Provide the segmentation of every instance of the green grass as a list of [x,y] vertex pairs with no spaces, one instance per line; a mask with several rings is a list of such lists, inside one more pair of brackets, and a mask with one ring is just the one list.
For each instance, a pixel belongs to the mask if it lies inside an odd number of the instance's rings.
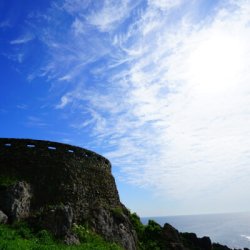
[[76,234],[78,234],[81,242],[80,246],[68,246],[57,240],[53,239],[50,233],[45,230],[42,230],[35,233],[24,223],[19,223],[12,226],[6,225],[0,225],[0,250],[121,250],[123,249],[114,243],[109,243],[104,240],[99,236],[90,231],[82,226],[78,226],[74,229]]
[[111,212],[117,219],[122,219],[125,217],[123,215],[123,211],[121,207],[115,207],[117,208],[113,208],[112,207]]
[[162,241],[162,236],[161,234],[162,230],[161,226],[152,220],[149,220],[148,224],[147,225],[143,225],[139,217],[136,213],[130,213],[130,220],[137,234],[139,242],[139,250],[159,250],[166,249],[165,246]]
[[17,179],[15,177],[7,176],[0,175],[0,186],[2,186],[7,187],[16,183],[17,181]]

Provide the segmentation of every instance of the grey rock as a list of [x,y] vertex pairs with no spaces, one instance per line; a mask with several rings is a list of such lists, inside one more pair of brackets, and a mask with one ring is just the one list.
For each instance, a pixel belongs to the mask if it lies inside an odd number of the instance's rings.
[[173,250],[186,250],[186,249],[183,245],[180,238],[179,232],[174,227],[167,223],[165,223],[162,229],[162,233],[163,241],[166,247],[166,249]]
[[76,235],[72,233],[69,233],[65,235],[64,239],[64,243],[68,245],[78,245],[80,244],[80,240],[79,239]]
[[24,181],[20,181],[15,184],[8,187],[3,191],[1,191],[0,196],[0,207],[8,216],[11,222],[20,220],[29,217],[30,211],[30,203],[32,195],[31,192],[31,188],[29,184]]
[[73,218],[73,212],[72,208],[68,205],[58,205],[48,210],[43,212],[41,223],[41,226],[49,230],[57,237],[64,237],[69,234],[70,231],[72,226]]
[[166,241],[171,241],[179,243],[181,242],[180,238],[179,233],[174,227],[167,223],[165,223],[162,230],[163,235],[164,239],[168,240]]
[[0,210],[0,224],[6,224],[8,220],[8,216]]
[[201,238],[200,237],[199,242],[201,249],[208,250],[212,249],[212,243],[210,238],[205,236]]
[[205,237],[200,238],[199,239],[195,233],[180,233],[181,237],[184,239],[186,244],[188,244],[191,248],[191,246],[196,249],[209,250],[213,249],[212,248],[211,238],[210,240],[210,238],[205,236]]
[[135,250],[136,248],[137,239],[135,231],[133,229],[128,217],[123,213],[118,216],[111,213],[113,212],[102,207],[101,208],[95,209],[93,212],[92,219],[91,223],[94,230],[98,233],[102,235],[103,235],[106,240],[113,241],[119,244],[125,248],[127,250]]

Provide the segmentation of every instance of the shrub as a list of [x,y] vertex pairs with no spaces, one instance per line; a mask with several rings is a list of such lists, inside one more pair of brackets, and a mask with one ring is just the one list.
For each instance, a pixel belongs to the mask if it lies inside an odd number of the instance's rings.
[[93,237],[93,232],[91,235],[90,229],[89,231],[88,226],[80,225],[74,225],[73,228],[73,232],[78,236],[80,241],[82,242],[86,242],[91,239],[92,235]]
[[123,220],[124,217],[122,208],[120,207],[115,207],[117,208],[113,208],[112,207],[111,212],[114,216],[114,217],[118,219]]
[[142,223],[139,217],[136,213],[130,213],[130,220],[136,232],[139,239],[139,240],[143,240],[143,238],[145,227]]
[[164,245],[162,239],[162,229],[160,225],[154,221],[150,219],[147,225],[143,225],[139,217],[136,213],[130,213],[130,220],[133,226],[136,231],[139,241],[139,249],[142,250],[159,250],[164,249]]
[[0,186],[5,187],[9,187],[7,186],[13,185],[17,182],[17,178],[9,176],[1,175],[0,176]]

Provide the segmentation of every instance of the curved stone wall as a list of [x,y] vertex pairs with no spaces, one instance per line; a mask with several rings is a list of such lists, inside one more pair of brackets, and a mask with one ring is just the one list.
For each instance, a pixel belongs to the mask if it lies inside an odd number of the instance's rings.
[[104,157],[93,152],[89,150],[67,144],[55,142],[39,140],[25,139],[0,138],[0,158],[10,156],[10,160],[14,160],[16,158],[24,158],[26,157],[30,159],[34,158],[35,162],[42,158],[46,159],[46,161],[55,160],[55,159],[64,161],[64,162],[73,160],[72,158],[78,159],[80,161],[88,161],[92,167],[99,167],[104,170],[111,171],[111,165],[109,161]]
[[0,141],[0,180],[4,178],[8,178],[16,180],[24,180],[31,184],[34,194],[31,203],[31,207],[34,211],[45,206],[63,203],[64,204],[70,204],[74,210],[74,216],[76,221],[84,220],[88,217],[91,210],[98,205],[110,207],[115,207],[120,206],[120,201],[114,178],[111,173],[111,164],[107,159],[91,151],[82,148],[60,143],[47,141],[24,139],[1,138]]

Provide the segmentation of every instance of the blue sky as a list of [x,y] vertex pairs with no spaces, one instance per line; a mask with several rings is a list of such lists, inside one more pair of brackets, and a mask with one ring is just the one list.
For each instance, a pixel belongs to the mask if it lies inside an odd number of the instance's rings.
[[0,4],[0,66],[1,70],[0,87],[0,137],[32,138],[58,141],[88,148],[105,156],[111,161],[122,202],[133,211],[142,216],[152,216],[246,211],[250,209],[249,193],[250,159],[250,73],[248,68],[250,64],[250,2],[246,0],[231,1],[179,0],[104,0],[100,1],[82,0],[57,0],[31,1],[3,0]]

